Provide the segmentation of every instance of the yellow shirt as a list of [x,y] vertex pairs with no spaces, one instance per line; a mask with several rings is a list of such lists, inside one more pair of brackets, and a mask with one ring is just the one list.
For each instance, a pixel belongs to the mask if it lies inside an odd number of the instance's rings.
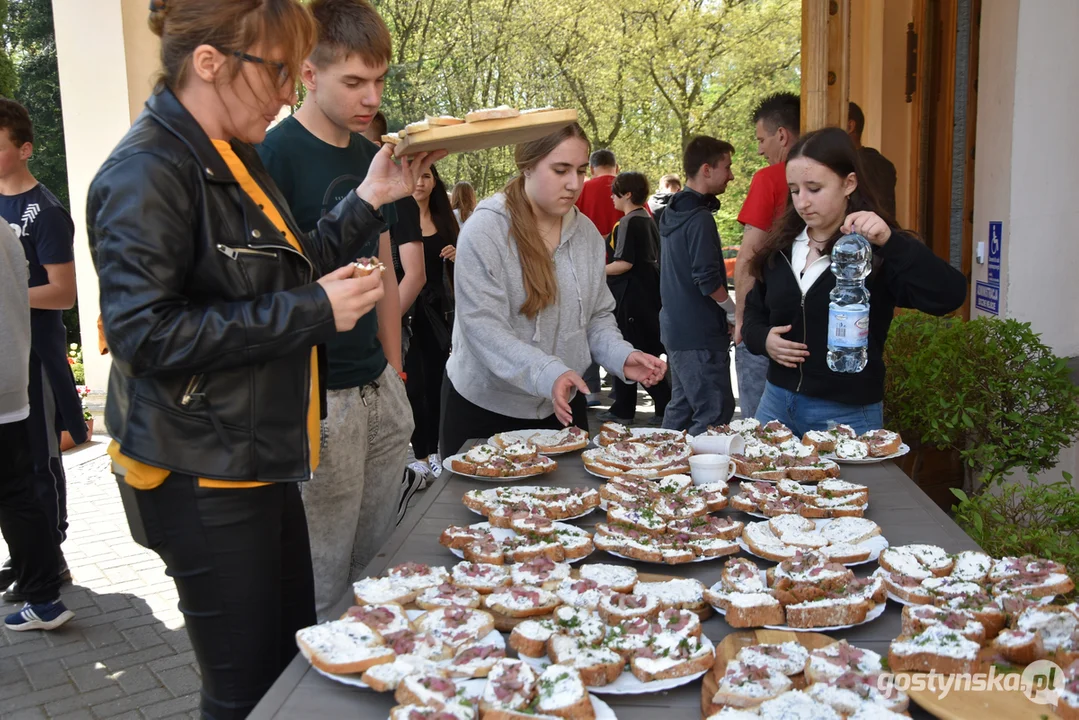
[[[291,232],[277,208],[251,175],[226,140],[212,140],[213,144],[246,194],[259,207],[270,222],[281,231],[288,243],[299,252],[304,252],[298,241]],[[107,450],[113,460],[127,471],[125,481],[134,488],[146,490],[156,488],[164,482],[171,471],[139,462],[123,454],[120,446],[114,439]],[[319,465],[320,438],[320,426],[317,349],[311,348],[311,388],[306,420],[309,438],[312,473]],[[257,487],[269,484],[264,482],[217,480],[199,477],[200,487],[228,488],[232,489]]]

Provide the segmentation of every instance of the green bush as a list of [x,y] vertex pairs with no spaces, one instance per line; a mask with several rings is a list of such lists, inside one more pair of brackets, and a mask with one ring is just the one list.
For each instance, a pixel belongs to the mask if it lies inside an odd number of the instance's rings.
[[992,491],[969,496],[958,488],[952,490],[959,502],[953,508],[956,521],[984,551],[995,557],[1031,555],[1053,559],[1066,565],[1073,576],[1079,573],[1079,495],[1071,483],[1071,475],[1064,473],[1064,481],[1043,485],[1034,480],[1013,480]]
[[1011,319],[982,318],[965,323],[952,318],[932,318],[920,313],[905,313],[895,319],[885,352],[888,374],[885,397],[886,424],[927,445],[958,450],[972,477],[971,486],[979,486],[981,481],[999,482],[1017,468],[1036,475],[1053,467],[1061,450],[1071,445],[1079,432],[1079,389],[1072,383],[1065,360],[1054,355],[1028,324]]

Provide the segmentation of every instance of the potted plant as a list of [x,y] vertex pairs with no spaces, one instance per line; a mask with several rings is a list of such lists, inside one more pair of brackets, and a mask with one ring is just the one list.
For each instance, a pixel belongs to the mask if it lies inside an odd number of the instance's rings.
[[1071,445],[1079,433],[1079,389],[1073,384],[1065,361],[1054,354],[1028,324],[1013,319],[981,318],[966,323],[952,318],[929,318],[917,312],[897,316],[885,355],[889,377],[886,384],[886,419],[899,431],[921,445],[956,452],[963,470],[963,487],[967,492],[980,491],[986,483],[1000,483],[1018,468],[1035,475],[1054,467],[1061,450]]
[[[87,405],[87,399],[91,392],[90,388],[81,384],[76,388],[81,400],[83,418],[86,424],[88,437],[93,435],[94,422],[94,418]],[[61,440],[60,447],[61,451],[65,451],[76,446],[74,440],[66,430],[61,432]]]

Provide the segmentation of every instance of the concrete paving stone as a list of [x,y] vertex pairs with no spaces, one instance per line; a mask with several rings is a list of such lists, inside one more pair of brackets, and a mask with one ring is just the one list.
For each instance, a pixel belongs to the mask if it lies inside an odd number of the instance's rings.
[[31,642],[5,646],[0,648],[0,659],[20,656],[26,653],[40,650],[51,649],[46,640],[43,638],[38,637]]
[[117,630],[122,632],[133,628],[137,628],[149,625],[154,625],[160,622],[156,616],[151,614],[145,614],[134,616],[116,621],[110,625]]
[[131,602],[129,597],[125,595],[116,593],[98,595],[94,598],[95,604],[104,612],[116,611],[129,608],[131,607]]
[[0,659],[0,683],[10,683],[15,676],[15,673],[20,673],[22,670],[22,666],[19,662],[17,656]]
[[131,653],[132,648],[125,642],[99,648],[95,648],[89,651],[65,658],[61,661],[66,668],[75,668],[89,663],[100,662],[108,667],[112,658]]
[[200,698],[198,692],[188,695],[141,708],[143,715],[150,719],[165,718],[182,712],[184,717],[187,717],[187,713],[199,706]]
[[163,683],[144,665],[140,665],[123,670],[116,671],[114,676],[126,694],[130,695],[147,690],[161,687]]
[[64,603],[70,610],[76,611],[82,608],[94,605],[94,600],[90,592],[84,588],[77,586],[69,586],[61,590],[61,596]]
[[80,629],[69,623],[54,631],[43,633],[46,640],[50,647],[58,647],[77,642],[83,639],[83,635]]
[[154,625],[147,625],[122,631],[122,633],[132,647],[139,650],[161,644],[165,641]]
[[87,708],[82,708],[71,712],[52,716],[52,720],[94,720],[92,712]]
[[197,674],[198,670],[193,651],[188,651],[161,658],[147,663],[147,667],[156,673],[160,673],[170,669],[186,665],[190,667]]
[[81,639],[76,642],[67,644],[57,647],[52,647],[28,653],[19,653],[19,659],[25,667],[47,661],[55,661],[81,653],[91,649],[91,646],[84,640]]
[[110,677],[111,673],[103,663],[95,661],[80,666],[68,668],[67,672],[80,691],[84,693],[104,687],[117,684],[115,679]]
[[[21,631],[23,632],[12,631],[5,628],[0,630],[0,638],[3,638],[5,645],[26,645],[33,644],[37,641],[42,638],[42,635],[36,632]],[[2,612],[9,614],[17,611],[18,607],[14,605],[4,604]]]
[[39,690],[70,682],[70,679],[64,667],[55,660],[46,660],[46,661],[29,664],[24,664],[23,670],[30,681],[35,690]]
[[47,717],[45,713],[42,709],[35,707],[28,707],[12,712],[5,712],[2,716],[4,720],[42,720]]
[[107,702],[92,706],[91,710],[96,718],[110,718],[146,706],[170,699],[168,691],[163,688],[156,688]]
[[123,697],[125,693],[119,685],[114,684],[88,692],[84,692],[61,700],[48,703],[43,707],[50,718],[51,717],[79,710],[85,711],[87,716],[90,716],[89,708],[93,705]]
[[177,698],[191,693],[197,693],[201,688],[201,678],[187,665],[158,672],[157,676],[168,690]]
[[126,640],[114,623],[84,628],[82,633],[84,638],[95,648],[102,647]]
[[[5,674],[1,676],[7,683],[0,686],[0,701],[27,693],[34,691],[28,680],[20,679],[16,680],[14,675]],[[21,674],[17,677],[22,677],[21,672],[21,668],[19,668]]]
[[122,619],[135,616],[140,613],[137,609],[129,607],[125,609],[108,612],[103,612],[98,609],[96,613],[81,617],[77,616],[75,620],[82,627],[92,627]]
[[168,645],[172,648],[174,652],[183,652],[193,649],[189,637],[186,632],[178,632],[172,631],[164,638]]
[[76,687],[71,682],[42,690],[33,691],[10,698],[4,701],[5,712],[12,712],[26,708],[31,708],[43,706],[50,702],[72,696],[76,694]]
[[152,660],[169,655],[173,654],[174,651],[166,644],[160,644],[131,653],[114,657],[108,664],[109,668],[114,671],[146,663]]

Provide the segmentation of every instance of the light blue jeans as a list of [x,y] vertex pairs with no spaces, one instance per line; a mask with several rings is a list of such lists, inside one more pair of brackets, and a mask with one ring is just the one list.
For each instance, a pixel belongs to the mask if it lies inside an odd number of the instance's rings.
[[755,416],[762,424],[774,420],[780,420],[799,438],[811,430],[826,430],[830,424],[849,424],[859,434],[883,427],[882,402],[865,405],[852,405],[804,395],[786,390],[767,382]]

